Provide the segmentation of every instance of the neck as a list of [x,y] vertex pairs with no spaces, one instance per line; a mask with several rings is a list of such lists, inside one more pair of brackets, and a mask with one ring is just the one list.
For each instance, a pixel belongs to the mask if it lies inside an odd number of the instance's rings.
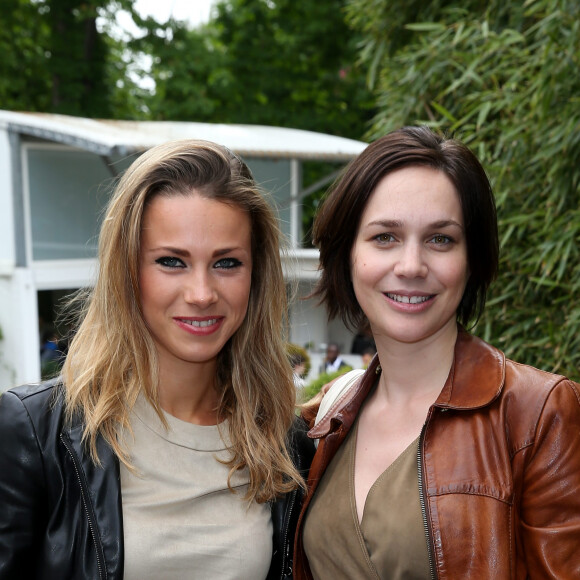
[[159,378],[159,397],[160,405],[163,410],[181,420],[202,425],[216,425],[219,421],[217,409],[219,401],[219,396],[216,386],[216,374],[217,366],[214,361],[210,363],[198,364],[184,362],[184,365],[172,365],[171,370],[160,367]]
[[457,327],[454,320],[437,333],[417,343],[402,343],[383,337],[375,337],[379,359],[383,370],[379,386],[385,396],[393,402],[407,403],[415,399],[429,399],[433,402],[442,389],[449,374],[453,361],[454,351],[457,335]]

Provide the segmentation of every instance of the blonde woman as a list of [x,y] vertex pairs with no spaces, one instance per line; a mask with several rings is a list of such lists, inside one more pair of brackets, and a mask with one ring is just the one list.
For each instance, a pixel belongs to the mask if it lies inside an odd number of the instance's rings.
[[302,473],[307,469],[313,451],[294,415],[295,390],[282,336],[286,295],[279,255],[279,234],[276,218],[241,160],[225,148],[209,142],[187,140],[156,146],[136,160],[120,181],[109,206],[100,234],[98,279],[93,290],[84,298],[82,316],[59,378],[37,386],[23,386],[4,393],[0,401],[0,578],[202,579],[283,578],[291,576],[291,546],[301,497]]

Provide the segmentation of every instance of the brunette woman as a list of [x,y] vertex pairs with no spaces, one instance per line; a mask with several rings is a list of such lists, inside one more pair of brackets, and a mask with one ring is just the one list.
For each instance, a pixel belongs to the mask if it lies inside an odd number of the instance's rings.
[[493,192],[481,164],[467,147],[424,128],[408,127],[375,141],[351,164],[326,199],[315,221],[314,238],[320,250],[322,276],[316,290],[332,317],[339,316],[354,330],[369,320],[378,353],[365,374],[322,415],[309,434],[320,441],[309,475],[309,491],[300,519],[295,562],[295,579],[471,579],[580,578],[580,389],[568,379],[508,360],[502,352],[464,330],[482,313],[487,290],[498,269],[498,236]]
[[280,263],[278,221],[242,161],[223,146],[201,141],[178,141],[155,147],[136,160],[120,181],[105,215],[100,237],[98,282],[85,301],[81,322],[69,350],[60,378],[37,386],[18,387],[0,398],[0,578],[36,579],[230,579],[286,578],[291,576],[291,547],[300,501],[303,470],[307,468],[313,448],[294,419],[295,390],[282,336],[287,297]]

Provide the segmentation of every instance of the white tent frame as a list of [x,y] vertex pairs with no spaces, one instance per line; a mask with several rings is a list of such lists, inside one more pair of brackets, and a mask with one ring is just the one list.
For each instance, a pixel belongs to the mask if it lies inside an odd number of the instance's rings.
[[[241,157],[264,159],[284,159],[290,161],[290,197],[286,202],[290,210],[290,260],[284,263],[286,276],[307,283],[317,278],[318,251],[300,247],[300,205],[303,198],[333,180],[339,172],[333,172],[305,190],[301,184],[301,162],[309,160],[321,160],[345,164],[365,149],[365,142],[296,129],[250,125],[234,125],[185,122],[121,121],[91,119],[50,114],[6,111],[0,110],[0,258],[0,324],[5,338],[0,343],[0,390],[22,382],[35,381],[40,379],[37,292],[41,290],[56,290],[83,286],[94,279],[96,260],[34,261],[31,254],[32,235],[30,223],[30,206],[26,148],[44,143],[51,147],[88,151],[100,156],[108,167],[114,167],[110,159],[142,152],[158,144],[171,140],[189,138],[209,140],[225,145]],[[312,324],[312,312],[306,310],[295,324],[298,329]],[[315,331],[319,343],[327,339],[324,328]]]

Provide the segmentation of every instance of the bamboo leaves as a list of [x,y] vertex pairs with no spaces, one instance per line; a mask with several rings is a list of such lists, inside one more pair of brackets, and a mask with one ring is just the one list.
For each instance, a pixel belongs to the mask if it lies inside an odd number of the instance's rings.
[[[350,0],[348,12],[351,25],[364,28],[367,48],[383,40],[392,47],[390,52],[379,56],[368,49],[365,58],[381,59],[376,71],[377,99],[380,108],[368,137],[374,138],[401,125],[424,123],[458,135],[478,154],[492,180],[497,202],[501,248],[500,276],[490,291],[486,312],[474,331],[504,349],[511,358],[580,379],[580,112],[580,4],[565,0],[529,0],[525,3],[469,0],[461,2],[410,4],[383,0]],[[379,17],[383,28],[367,23]]]

